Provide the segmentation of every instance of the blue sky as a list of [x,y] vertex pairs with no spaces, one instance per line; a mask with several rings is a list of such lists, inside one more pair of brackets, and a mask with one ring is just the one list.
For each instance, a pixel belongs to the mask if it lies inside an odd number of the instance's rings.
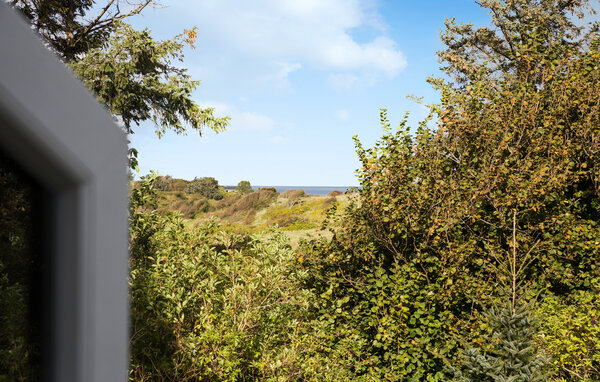
[[137,28],[149,28],[156,39],[166,39],[196,25],[198,37],[196,50],[186,50],[183,65],[194,78],[203,81],[193,96],[201,106],[215,107],[217,114],[231,116],[231,127],[219,135],[207,130],[201,137],[193,131],[184,136],[169,134],[158,140],[151,124],[141,125],[131,138],[133,146],[139,150],[140,174],[144,175],[151,170],[185,179],[207,176],[215,177],[223,185],[233,185],[244,179],[255,185],[346,186],[358,184],[355,172],[359,165],[352,139],[356,133],[365,146],[371,146],[380,135],[379,108],[387,108],[392,125],[396,125],[407,110],[413,127],[426,115],[426,108],[405,98],[409,94],[422,96],[427,103],[436,101],[438,96],[425,81],[429,75],[439,75],[436,51],[442,49],[439,34],[447,17],[486,26],[490,16],[471,0],[376,1],[340,0],[172,0],[167,7],[146,10],[143,15],[129,21]]

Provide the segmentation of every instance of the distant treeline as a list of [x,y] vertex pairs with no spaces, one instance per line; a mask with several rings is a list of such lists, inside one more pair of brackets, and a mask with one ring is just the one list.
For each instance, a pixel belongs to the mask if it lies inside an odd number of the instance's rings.
[[274,188],[277,192],[282,193],[288,190],[294,190],[301,189],[308,195],[326,195],[334,191],[337,191],[342,193],[359,191],[360,187],[340,186],[251,186],[249,181],[240,181],[237,186],[231,185],[220,185],[217,179],[210,177],[195,178],[191,181],[183,179],[175,178],[169,175],[158,176],[156,183],[156,188],[161,191],[181,191],[191,193],[198,193],[212,195],[213,200],[217,194],[216,190],[221,189],[228,192],[239,192],[246,193],[250,190],[256,191],[262,188]]

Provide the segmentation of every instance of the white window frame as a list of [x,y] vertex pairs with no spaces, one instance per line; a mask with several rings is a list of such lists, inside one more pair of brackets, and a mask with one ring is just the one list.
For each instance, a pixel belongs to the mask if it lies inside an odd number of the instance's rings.
[[0,148],[8,154],[48,190],[51,209],[51,242],[49,250],[52,256],[53,272],[50,351],[45,354],[49,368],[44,380],[59,381],[117,382],[128,380],[128,353],[129,331],[128,306],[127,151],[126,138],[109,114],[55,56],[43,44],[23,19],[4,2],[0,0]]

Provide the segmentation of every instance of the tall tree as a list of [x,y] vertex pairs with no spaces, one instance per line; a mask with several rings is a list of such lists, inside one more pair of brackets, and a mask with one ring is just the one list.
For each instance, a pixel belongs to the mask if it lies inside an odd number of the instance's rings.
[[[515,319],[515,307],[528,288],[541,296],[566,296],[587,288],[600,272],[597,266],[600,205],[600,39],[592,27],[582,31],[570,21],[569,12],[583,12],[587,1],[490,0],[480,3],[492,12],[492,26],[476,31],[471,27],[459,28],[451,21],[443,37],[449,48],[440,54],[449,78],[431,80],[441,92],[441,103],[433,108],[431,118],[438,117],[435,128],[423,121],[413,133],[404,121],[395,132],[382,112],[383,137],[370,149],[357,148],[362,164],[360,202],[341,219],[341,227],[335,231],[333,241],[308,258],[319,265],[313,285],[322,298],[316,305],[322,313],[319,322],[337,336],[320,340],[323,345],[315,354],[326,353],[322,367],[339,367],[339,373],[381,381],[398,375],[407,380],[448,380],[444,366],[457,364],[461,337],[484,354],[504,357],[510,354],[491,350],[494,327],[480,318],[499,298],[497,290],[511,290],[512,314],[502,318]],[[532,326],[513,327],[527,338]],[[535,350],[524,357],[536,361]],[[351,344],[340,339],[353,338]],[[512,268],[508,278],[506,268]]]
[[[90,0],[10,0],[9,2],[31,22],[32,26],[47,42],[51,50],[55,52],[94,93],[122,125],[128,134],[134,133],[132,126],[148,120],[154,121],[159,138],[168,129],[182,135],[189,128],[201,133],[203,128],[209,128],[216,132],[224,131],[229,122],[229,117],[216,117],[213,108],[201,108],[191,97],[199,82],[191,79],[186,70],[175,65],[174,61],[182,61],[184,45],[194,46],[197,36],[195,30],[187,30],[170,40],[155,41],[148,30],[137,31],[123,21],[129,17],[138,14],[148,7],[158,5],[154,0],[142,0],[131,2],[116,0],[105,0],[102,5]],[[131,147],[130,156],[132,167],[137,167],[137,151]]]
[[48,43],[55,53],[68,63],[77,59],[78,55],[84,54],[91,49],[100,47],[107,41],[117,22],[141,12],[147,7],[157,5],[157,1],[151,0],[124,1],[116,0],[106,0],[104,4],[95,6],[96,1],[86,0],[8,0],[10,4],[21,12],[30,22],[32,26]]
[[237,192],[241,194],[245,194],[253,192],[253,190],[249,181],[243,180],[239,182],[235,190]]
[[452,77],[456,84],[464,85],[475,75],[485,76],[488,80],[506,79],[508,75],[517,75],[529,82],[539,84],[544,81],[540,71],[542,64],[535,60],[536,56],[543,55],[557,59],[577,50],[589,40],[589,36],[598,30],[598,23],[586,27],[577,25],[576,20],[582,19],[586,13],[594,14],[594,10],[589,5],[589,0],[481,0],[476,2],[491,15],[491,25],[475,28],[472,23],[462,24],[452,18],[445,20],[445,29],[440,36],[447,48],[437,53],[443,63],[442,70]]

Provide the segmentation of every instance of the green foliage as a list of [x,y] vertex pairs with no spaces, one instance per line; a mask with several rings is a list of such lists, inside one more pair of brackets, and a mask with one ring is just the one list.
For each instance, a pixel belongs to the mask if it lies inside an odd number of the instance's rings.
[[204,177],[202,178],[196,178],[190,182],[188,184],[185,191],[191,194],[199,194],[205,197],[210,199],[219,200],[223,198],[223,194],[221,192],[219,188],[218,182],[215,178],[209,177]]
[[314,229],[322,225],[328,210],[336,203],[336,199],[317,197],[306,197],[303,190],[288,190],[280,195],[278,202],[271,205],[260,217],[263,225],[270,226],[275,224],[287,231],[298,230],[305,230]]
[[246,181],[244,180],[239,182],[235,190],[238,193],[243,195],[246,194],[253,192],[253,190],[249,181]]
[[[445,340],[447,333],[454,333],[454,318],[450,311],[439,312],[436,306],[431,303],[432,297],[429,290],[419,291],[414,287],[423,281],[411,268],[397,264],[387,267],[364,267],[359,271],[362,275],[347,273],[344,269],[352,259],[346,253],[330,252],[325,262],[321,263],[308,253],[305,263],[316,271],[322,266],[328,268],[328,278],[317,284],[318,299],[314,306],[317,318],[312,322],[313,331],[307,335],[313,347],[308,351],[304,362],[313,373],[310,377],[315,380],[415,380],[442,381],[447,379],[443,372],[444,360],[458,345]],[[363,247],[357,249],[365,252],[375,249]]]
[[[314,342],[320,344],[308,360],[318,375],[338,375],[342,379],[387,380],[450,380],[449,370],[459,362],[461,343],[480,350],[481,356],[495,355],[497,364],[510,365],[509,351],[494,353],[491,347],[494,330],[500,338],[508,334],[491,325],[501,320],[501,310],[492,322],[482,319],[498,299],[500,290],[510,290],[513,307],[527,287],[543,299],[548,295],[569,296],[590,288],[590,283],[600,272],[596,262],[600,232],[600,145],[600,69],[599,39],[593,33],[580,36],[565,16],[571,6],[577,13],[584,2],[493,0],[480,3],[492,11],[494,27],[474,33],[471,29],[448,26],[448,50],[442,55],[452,82],[431,80],[442,93],[441,103],[431,107],[431,115],[412,132],[404,119],[397,130],[391,128],[384,109],[380,118],[384,134],[371,150],[363,148],[357,139],[357,151],[362,164],[359,174],[361,182],[360,201],[350,205],[341,218],[332,218],[334,237],[330,243],[316,243],[306,248],[306,266],[313,271],[310,285],[319,297],[313,307],[318,317],[313,326],[321,330]],[[530,307],[522,315],[502,317],[523,335],[534,334],[526,318],[534,315]],[[535,372],[541,364],[531,351],[523,368]],[[497,31],[505,36],[495,36],[495,26],[511,26]],[[436,128],[427,124],[436,117]],[[476,51],[486,55],[486,63]],[[505,46],[511,54],[503,56]]]
[[468,382],[491,382],[510,381],[519,382],[548,381],[548,374],[545,370],[549,360],[544,354],[539,352],[534,337],[536,333],[536,323],[532,321],[531,315],[533,311],[532,307],[520,300],[514,306],[509,293],[504,299],[499,307],[495,307],[486,313],[486,320],[494,332],[492,344],[486,352],[482,353],[479,349],[469,348],[462,354],[462,370],[456,372],[456,380]]
[[32,381],[40,379],[41,337],[41,314],[39,304],[44,302],[40,296],[42,286],[40,273],[43,266],[38,245],[39,239],[39,186],[11,160],[7,158],[0,152],[0,382],[21,381]]
[[540,330],[536,338],[552,359],[551,367],[554,372],[552,381],[600,381],[600,280],[596,279],[591,282],[589,290],[575,292],[571,295],[563,297],[549,296],[541,303],[536,312],[540,322]]
[[185,219],[193,219],[211,210],[211,206],[209,202],[205,197],[192,198],[188,198],[182,194],[182,197],[161,207],[159,200],[159,205],[158,212],[165,213],[175,211],[179,211]]
[[[201,108],[191,97],[199,82],[191,79],[186,70],[176,66],[172,61],[183,61],[183,48],[187,45],[193,47],[197,37],[195,29],[187,30],[170,40],[155,41],[148,30],[137,31],[125,23],[124,19],[142,12],[147,6],[156,4],[154,0],[133,1],[126,6],[120,6],[118,1],[107,1],[102,5],[86,0],[65,1],[55,0],[9,0],[10,4],[20,11],[31,23],[33,28],[45,39],[54,51],[71,69],[121,123],[128,134],[133,133],[132,123],[138,125],[143,121],[153,120],[159,138],[169,129],[181,135],[190,128],[201,133],[204,127],[217,132],[223,131],[229,123],[229,117],[216,117],[212,108]],[[137,151],[130,147],[130,163],[132,168],[137,169]]]
[[306,210],[305,206],[297,204],[290,208],[280,204],[278,204],[269,208],[265,213],[264,218],[266,218],[267,226],[276,225],[282,228],[289,230],[310,229],[315,227],[315,224],[302,217]]
[[[101,47],[107,40],[114,29],[115,23],[128,17],[138,14],[146,7],[156,5],[156,1],[150,0],[131,1],[128,7],[123,7],[113,1],[107,1],[103,4],[99,4],[95,1],[87,0],[71,0],[67,2],[60,0],[8,0],[9,4],[19,10],[24,17],[30,21],[32,28],[36,31],[45,39],[56,54],[68,63],[92,49]],[[92,18],[87,12],[96,11]]]
[[308,272],[300,267],[296,256],[281,233],[272,231],[259,236],[247,236],[223,233],[215,223],[210,221],[195,228],[186,228],[178,215],[160,216],[153,211],[155,195],[152,176],[134,191],[132,199],[131,228],[131,275],[130,282],[132,301],[131,380],[198,381],[275,380],[280,381],[301,379],[300,344],[298,333],[305,330],[305,318],[311,293],[301,286]]
[[161,191],[171,191],[171,186],[173,183],[174,179],[169,175],[164,175],[166,176],[160,176],[156,179],[155,184],[155,189]]
[[258,210],[266,208],[268,206],[277,199],[278,193],[274,188],[262,188],[257,191],[246,195],[236,201],[225,210],[222,212],[221,217],[232,220],[243,221],[247,224],[251,223]]
[[139,124],[143,120],[154,120],[159,138],[168,128],[179,134],[185,132],[184,122],[188,124],[191,128],[200,132],[202,127],[206,126],[217,132],[225,129],[229,118],[218,118],[213,115],[213,109],[201,109],[191,98],[192,92],[200,82],[190,79],[185,70],[173,65],[172,60],[182,60],[182,49],[185,43],[192,43],[194,31],[180,35],[171,40],[157,42],[153,40],[148,30],[137,31],[123,23],[116,23],[114,31],[105,46],[87,51],[84,57],[70,63],[72,69],[109,109],[113,114],[118,115],[128,133],[132,132],[131,123]]
[[544,84],[548,77],[540,69],[547,65],[536,60],[542,54],[557,62],[575,50],[584,49],[585,42],[589,39],[589,35],[582,37],[582,33],[595,33],[597,26],[585,28],[576,25],[578,19],[583,19],[586,13],[595,13],[586,0],[561,1],[557,0],[485,0],[478,3],[483,8],[487,9],[491,17],[491,27],[484,26],[476,28],[471,24],[457,23],[453,17],[445,21],[445,28],[440,37],[447,48],[437,53],[443,63],[442,69],[460,86],[464,86],[475,77],[482,79],[489,83],[515,75],[531,84]]

